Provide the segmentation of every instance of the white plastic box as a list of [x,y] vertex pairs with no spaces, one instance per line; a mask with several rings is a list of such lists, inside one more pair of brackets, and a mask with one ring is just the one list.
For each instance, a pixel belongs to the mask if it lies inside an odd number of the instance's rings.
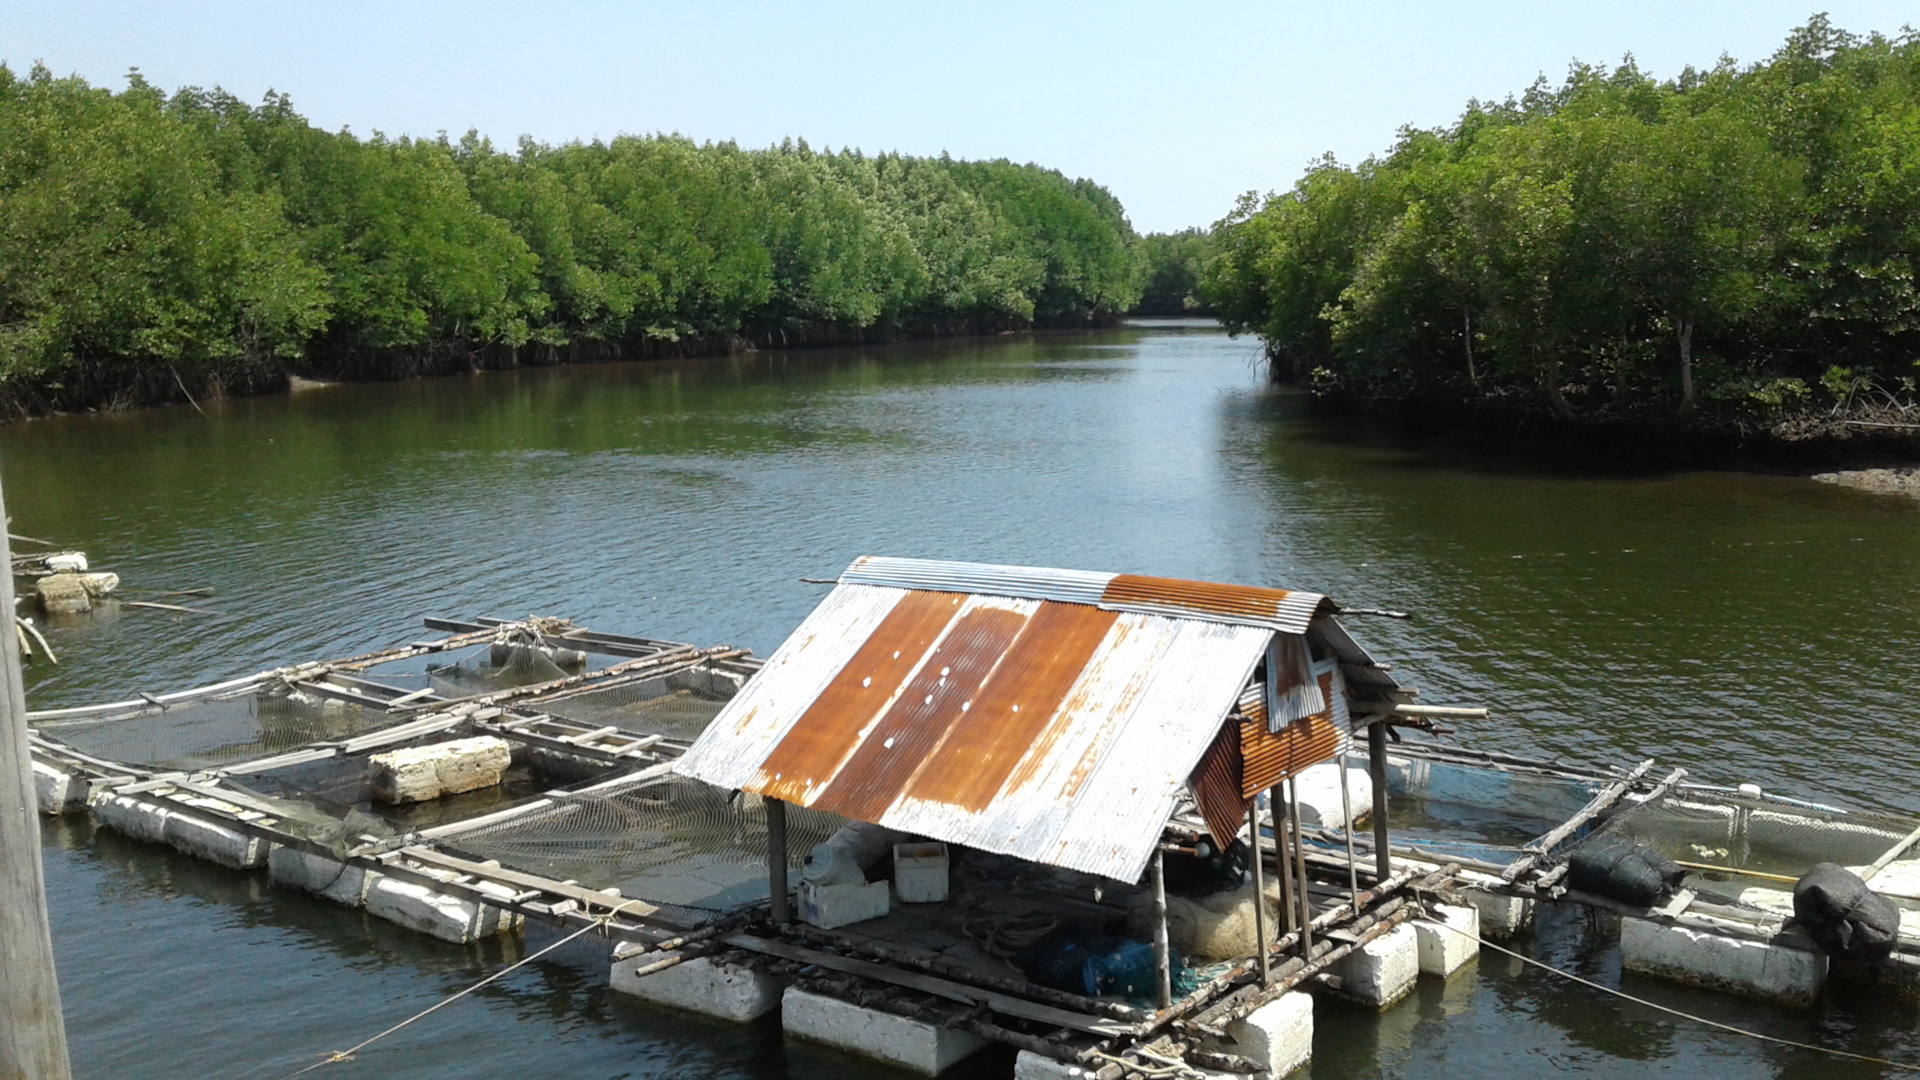
[[901,903],[920,903],[943,902],[949,897],[949,857],[945,843],[925,842],[895,844],[893,848],[894,860],[894,888]]
[[803,880],[797,888],[798,914],[801,921],[822,929],[830,929],[884,916],[890,911],[890,887],[886,881],[856,884],[822,885]]

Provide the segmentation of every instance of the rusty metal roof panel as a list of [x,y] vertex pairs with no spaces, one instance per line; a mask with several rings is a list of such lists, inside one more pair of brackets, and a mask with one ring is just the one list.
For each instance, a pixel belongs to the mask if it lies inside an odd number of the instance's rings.
[[1051,579],[896,565],[856,566],[850,575],[796,630],[675,766],[684,775],[978,848],[1131,881],[1142,873],[1180,789],[1264,651],[1272,631],[1263,626],[1107,609],[1105,605],[1008,594],[1016,590],[1090,591],[1070,573]]
[[1315,616],[1338,610],[1328,598],[1316,593],[1146,576],[972,563],[865,556],[855,560],[838,580],[843,584],[867,584],[909,589],[985,594],[1093,605],[1107,610],[1153,614],[1253,626],[1296,635],[1304,633]]

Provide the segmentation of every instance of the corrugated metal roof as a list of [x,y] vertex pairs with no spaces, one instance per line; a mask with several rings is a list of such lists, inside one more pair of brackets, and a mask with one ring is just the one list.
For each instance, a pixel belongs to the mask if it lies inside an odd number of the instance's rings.
[[1146,576],[956,562],[866,556],[855,560],[839,580],[843,584],[865,584],[909,589],[982,594],[1093,605],[1105,610],[1143,613],[1259,627],[1294,635],[1303,634],[1316,615],[1339,610],[1326,596],[1316,593]]
[[859,560],[674,767],[684,775],[959,844],[1129,881],[1139,879],[1189,774],[1239,699],[1278,622],[1304,629],[1323,596],[1051,570],[870,558]]

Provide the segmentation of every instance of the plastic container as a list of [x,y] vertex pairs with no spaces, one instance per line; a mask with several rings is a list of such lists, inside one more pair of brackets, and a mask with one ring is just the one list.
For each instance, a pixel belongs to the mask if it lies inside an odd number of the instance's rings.
[[944,842],[899,843],[893,846],[894,864],[894,888],[901,903],[930,903],[946,901],[949,891],[949,854]]

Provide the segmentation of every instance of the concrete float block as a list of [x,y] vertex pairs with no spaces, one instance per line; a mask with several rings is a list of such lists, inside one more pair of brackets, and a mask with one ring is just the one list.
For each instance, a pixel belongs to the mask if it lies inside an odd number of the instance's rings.
[[1359,947],[1335,965],[1333,971],[1341,980],[1341,994],[1361,1003],[1383,1009],[1396,1003],[1413,989],[1420,970],[1417,934],[1411,926],[1403,924]]
[[1421,919],[1412,922],[1417,941],[1418,965],[1421,973],[1445,978],[1453,974],[1479,954],[1479,910],[1471,905],[1434,905],[1432,920]]
[[945,1028],[929,1022],[882,1012],[792,987],[785,990],[781,1005],[783,1029],[794,1037],[822,1043],[856,1054],[886,1062],[921,1075],[935,1077],[988,1045],[986,1041],[970,1033]]
[[[482,938],[519,930],[524,917],[491,905],[432,888],[423,884],[378,873],[367,888],[365,908],[369,914],[456,944],[467,944]],[[470,887],[505,900],[513,895],[510,890],[489,882],[480,882]]]
[[1729,937],[1630,917],[1622,919],[1620,943],[1623,969],[1747,996],[1764,998],[1795,1006],[1808,1006],[1818,995],[1828,974],[1827,956],[1769,943]]
[[1313,1000],[1308,993],[1296,991],[1284,994],[1242,1018],[1229,1023],[1226,1028],[1227,1039],[1209,1041],[1209,1049],[1242,1056],[1262,1065],[1271,1080],[1278,1080],[1305,1065],[1311,1057],[1314,1033]]
[[[188,812],[174,811],[165,819],[163,837],[167,843],[186,854],[235,869],[254,869],[265,865],[270,845],[268,841]],[[215,812],[226,805],[210,799],[189,800],[187,805]]]
[[1510,938],[1528,925],[1532,916],[1533,902],[1527,899],[1480,889],[1462,889],[1462,896],[1477,912],[1480,932],[1496,940]]
[[35,585],[37,600],[42,611],[48,614],[72,614],[89,612],[93,605],[83,579],[76,573],[56,573],[39,578]]
[[56,816],[81,809],[87,805],[90,782],[87,778],[69,773],[35,760],[32,765],[37,806],[42,813]]
[[374,796],[384,802],[396,804],[425,801],[499,784],[511,762],[511,746],[506,740],[491,736],[479,736],[376,754],[369,759],[370,782]]
[[93,572],[76,574],[90,599],[101,599],[113,593],[120,584],[119,574],[112,572]]
[[269,852],[268,865],[270,880],[278,884],[314,894],[345,906],[356,908],[363,907],[371,880],[379,876],[352,864],[275,844]]
[[89,799],[89,809],[95,819],[112,830],[133,838],[158,843],[166,842],[165,825],[172,812],[161,804],[130,795],[115,795],[104,791]]
[[613,962],[610,972],[610,989],[654,1003],[736,1022],[748,1022],[780,1007],[784,985],[780,978],[754,969],[717,963],[702,956],[644,976],[635,976],[635,971],[660,959],[657,954],[645,953],[628,959]]

